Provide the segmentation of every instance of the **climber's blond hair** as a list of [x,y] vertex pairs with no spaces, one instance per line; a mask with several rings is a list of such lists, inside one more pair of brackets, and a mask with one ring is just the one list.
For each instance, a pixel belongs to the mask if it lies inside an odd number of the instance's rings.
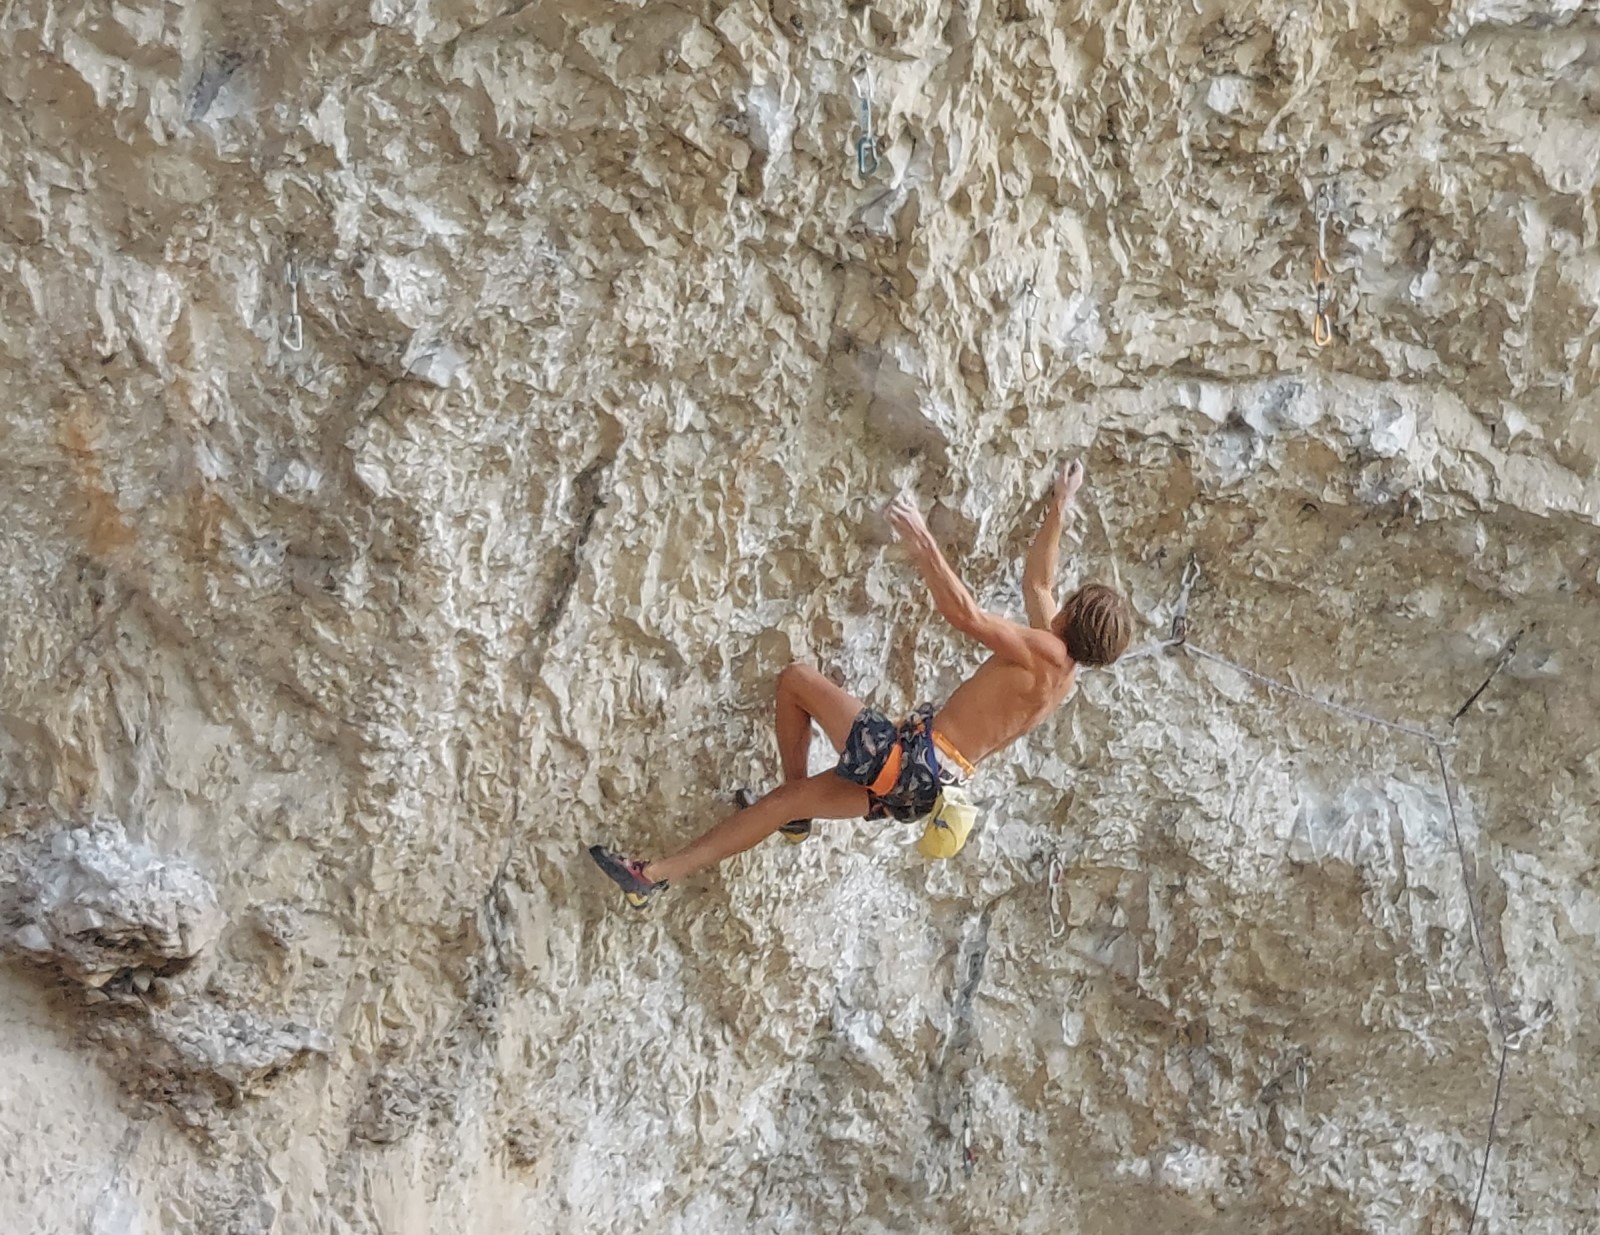
[[1088,584],[1066,601],[1054,624],[1055,631],[1065,642],[1069,653],[1076,662],[1090,666],[1104,666],[1115,662],[1126,650],[1131,640],[1133,625],[1132,609],[1126,599],[1113,588],[1102,584]]

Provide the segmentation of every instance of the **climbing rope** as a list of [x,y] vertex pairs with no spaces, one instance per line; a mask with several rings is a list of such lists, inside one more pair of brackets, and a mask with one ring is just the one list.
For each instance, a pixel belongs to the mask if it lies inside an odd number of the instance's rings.
[[1401,722],[1389,720],[1372,713],[1331,700],[1321,698],[1285,682],[1270,677],[1184,639],[1175,641],[1170,645],[1183,647],[1185,651],[1206,660],[1226,666],[1257,683],[1268,688],[1297,698],[1321,708],[1387,729],[1419,738],[1436,745],[1440,740],[1426,730]]
[[1474,938],[1485,973],[1487,986],[1496,1026],[1501,1040],[1494,1097],[1489,1118],[1485,1149],[1468,1228],[1468,1235],[1475,1229],[1486,1181],[1490,1153],[1494,1143],[1509,1052],[1511,1048],[1494,971],[1489,957],[1480,909],[1467,874],[1468,860],[1460,829],[1454,797],[1453,784],[1442,745],[1436,740],[1433,744],[1439,766],[1463,880]]
[[[1137,650],[1145,655],[1174,648],[1229,668],[1265,688],[1345,717],[1422,740],[1430,746],[1437,760],[1454,839],[1473,937],[1483,969],[1495,1028],[1500,1040],[1497,1074],[1484,1142],[1483,1157],[1466,1235],[1474,1235],[1481,1206],[1490,1158],[1494,1147],[1511,1044],[1477,896],[1472,889],[1472,869],[1460,828],[1453,781],[1445,753],[1450,741],[1415,725],[1384,718],[1371,712],[1317,696],[1284,681],[1265,674],[1188,641],[1187,598],[1199,570],[1192,556],[1185,569],[1169,639]],[[1453,726],[1509,662],[1522,632],[1518,632],[1502,651],[1487,679],[1454,715],[1450,722]]]
[[1445,791],[1446,800],[1459,860],[1463,873],[1463,883],[1467,898],[1470,918],[1476,944],[1486,976],[1488,991],[1496,1025],[1503,1042],[1509,1039],[1505,1024],[1493,968],[1488,955],[1480,909],[1466,874],[1469,864],[1459,825],[1453,789],[1453,781],[1449,772],[1443,749],[1438,743],[1433,743]]
[[1333,339],[1331,321],[1328,311],[1329,289],[1329,271],[1326,249],[1327,226],[1332,213],[1332,192],[1328,183],[1318,186],[1314,200],[1314,207],[1317,226],[1317,252],[1313,262],[1313,282],[1316,306],[1313,321],[1313,339],[1319,347],[1328,345]]
[[1117,665],[1124,665],[1132,661],[1160,654],[1172,648],[1183,644],[1185,640],[1178,638],[1169,638],[1147,642],[1123,654],[1118,660]]

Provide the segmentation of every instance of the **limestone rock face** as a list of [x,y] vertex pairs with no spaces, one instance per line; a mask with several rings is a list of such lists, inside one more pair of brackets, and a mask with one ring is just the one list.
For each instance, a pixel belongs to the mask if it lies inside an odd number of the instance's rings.
[[159,855],[129,838],[121,823],[98,818],[85,826],[48,832],[34,826],[3,852],[9,876],[0,887],[0,920],[9,930],[9,950],[86,988],[76,1016],[107,1066],[133,1095],[150,1098],[186,1123],[200,1122],[217,1104],[234,1105],[310,1053],[327,1053],[327,1035],[296,1024],[272,1024],[247,1006],[225,1009],[213,997],[227,994],[225,986],[190,968],[224,927],[215,888],[185,860]]
[[52,966],[74,981],[95,989],[122,975],[177,972],[187,966],[218,934],[222,924],[215,889],[183,859],[164,859],[129,840],[121,823],[99,819],[87,826],[61,830],[42,836],[34,848],[13,858],[19,869],[10,888],[0,896],[0,917],[9,932],[10,948],[34,961]]
[[[0,869],[0,1212],[39,1234],[762,1231],[1451,1235],[1469,1228],[1501,1057],[1507,1062],[1477,1230],[1552,1235],[1599,1229],[1600,1003],[1600,16],[1591,0],[876,3],[750,0],[691,5],[463,0],[153,5],[13,0],[0,13]],[[797,848],[770,841],[626,914],[583,855],[594,840],[659,854],[778,776],[769,713],[774,675],[801,658],[890,712],[947,696],[980,655],[940,622],[876,512],[907,487],[983,605],[1020,615],[1020,564],[1056,458],[1083,454],[1090,480],[1062,581],[1116,580],[1140,610],[1145,654],[1089,675],[1063,713],[979,769],[980,825],[955,862],[924,863],[911,828],[838,822]],[[1311,341],[1320,200],[1333,343]],[[1192,557],[1188,651],[1162,648]],[[866,91],[881,165],[857,172]]]
[[327,1054],[332,1044],[324,1033],[297,1024],[273,1024],[248,1009],[226,1010],[205,999],[191,998],[151,1010],[148,1015],[111,1015],[93,1026],[91,1038],[126,1079],[129,1091],[171,1110],[185,1123],[202,1124],[216,1106],[233,1106],[266,1087],[267,1083],[313,1054]]

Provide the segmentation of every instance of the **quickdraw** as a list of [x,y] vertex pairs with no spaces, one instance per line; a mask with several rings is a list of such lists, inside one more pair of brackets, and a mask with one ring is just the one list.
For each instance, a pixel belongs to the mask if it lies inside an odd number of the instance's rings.
[[873,128],[872,99],[874,84],[870,67],[863,56],[859,62],[855,77],[860,110],[860,125],[862,133],[856,144],[857,168],[862,178],[869,178],[877,172],[879,166],[878,139]]
[[1168,638],[1172,643],[1181,644],[1186,641],[1188,632],[1187,606],[1190,594],[1200,575],[1200,571],[1197,559],[1192,553],[1184,568],[1180,581],[1180,589],[1178,598],[1175,604]]
[[1052,854],[1048,862],[1047,871],[1049,918],[1049,929],[1051,938],[1060,939],[1067,934],[1067,926],[1060,907],[1060,890],[1065,874],[1065,863],[1059,854]]
[[283,339],[284,346],[295,353],[303,349],[303,321],[299,306],[300,267],[296,250],[290,248],[286,265],[286,277],[289,289],[289,313]]
[[1021,348],[1021,372],[1025,381],[1032,381],[1042,375],[1043,366],[1034,348],[1034,319],[1038,298],[1032,278],[1024,281],[1020,299],[1020,312],[1022,316],[1023,328]]
[[1317,252],[1313,261],[1312,273],[1316,304],[1313,322],[1313,339],[1319,347],[1326,346],[1334,339],[1328,307],[1330,291],[1329,286],[1330,273],[1326,251],[1327,226],[1332,214],[1332,193],[1328,183],[1318,187],[1314,200],[1314,207],[1317,225]]

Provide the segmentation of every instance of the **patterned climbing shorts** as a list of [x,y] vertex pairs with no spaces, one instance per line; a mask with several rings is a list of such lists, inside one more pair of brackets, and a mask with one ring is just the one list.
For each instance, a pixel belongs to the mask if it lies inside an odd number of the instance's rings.
[[923,703],[898,725],[874,708],[864,708],[857,716],[834,771],[838,776],[869,789],[869,819],[890,816],[901,821],[917,820],[931,813],[943,786],[965,783],[966,777],[958,767],[942,767],[932,733],[933,706]]

